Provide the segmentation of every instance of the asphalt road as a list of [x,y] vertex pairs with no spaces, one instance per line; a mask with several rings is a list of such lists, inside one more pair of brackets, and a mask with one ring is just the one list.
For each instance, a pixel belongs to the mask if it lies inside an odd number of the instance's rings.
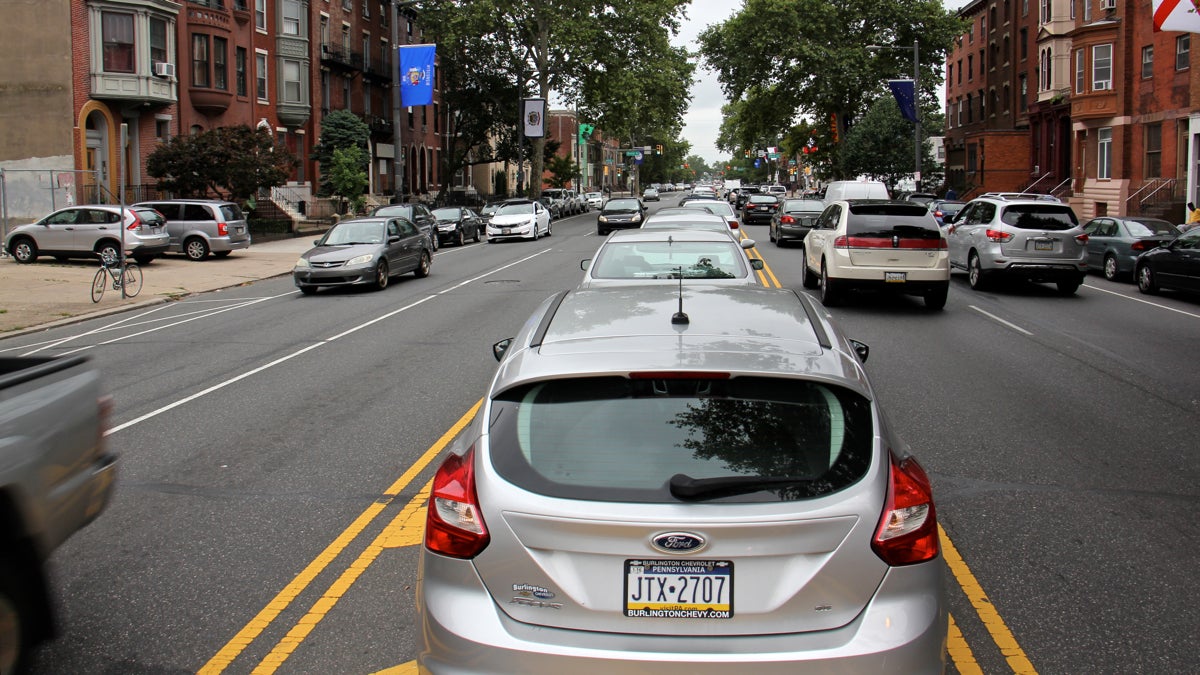
[[[4,354],[89,352],[107,377],[118,407],[108,442],[122,455],[117,493],[107,513],[64,545],[52,560],[64,635],[37,651],[35,673],[299,672],[414,672],[414,569],[424,519],[422,491],[442,449],[482,395],[494,370],[491,343],[515,334],[539,301],[580,279],[579,262],[597,247],[593,213],[557,221],[549,240],[441,248],[429,279],[400,279],[383,291],[326,291],[304,298],[285,277],[1,341]],[[919,299],[864,295],[832,311],[847,332],[873,348],[867,366],[889,418],[932,474],[951,567],[951,672],[1129,673],[1194,672],[1200,665],[1194,645],[1200,595],[1195,589],[1200,432],[1200,363],[1193,356],[1200,329],[1200,299],[1181,296],[1141,297],[1133,286],[1092,277],[1075,298],[1059,298],[1050,287],[1018,286],[977,294],[956,274],[945,312],[928,312]],[[799,288],[798,248],[780,249],[767,242],[766,225],[746,227],[768,264],[767,284]]]

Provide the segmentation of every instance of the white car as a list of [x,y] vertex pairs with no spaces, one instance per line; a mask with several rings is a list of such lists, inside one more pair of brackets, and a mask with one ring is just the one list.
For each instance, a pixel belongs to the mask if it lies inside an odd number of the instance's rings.
[[803,287],[820,289],[822,304],[833,306],[841,301],[845,291],[856,288],[870,288],[923,296],[926,308],[941,310],[947,301],[950,275],[949,255],[947,241],[936,221],[924,205],[908,202],[881,200],[840,200],[829,203],[805,238],[805,256],[801,271]]
[[488,244],[504,239],[529,239],[536,240],[541,236],[552,236],[549,211],[541,203],[525,199],[506,200],[495,212],[487,226]]
[[756,272],[766,265],[760,258],[749,258],[747,250],[754,247],[754,240],[734,241],[725,230],[711,231],[690,227],[681,227],[677,229],[661,228],[622,230],[614,233],[604,240],[592,259],[581,261],[581,267],[586,271],[579,287],[584,288],[601,286],[679,283],[682,276],[684,285],[760,285]]
[[600,208],[604,200],[603,194],[600,192],[589,192],[584,195],[589,209],[594,208]]

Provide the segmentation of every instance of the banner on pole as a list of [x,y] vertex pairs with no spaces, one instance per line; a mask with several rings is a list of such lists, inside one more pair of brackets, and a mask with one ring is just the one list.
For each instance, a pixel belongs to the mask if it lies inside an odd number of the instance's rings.
[[913,79],[900,79],[898,80],[889,80],[888,84],[896,100],[902,115],[905,119],[915,123],[918,121],[915,104],[915,88]]
[[540,98],[530,98],[522,100],[522,115],[524,134],[526,138],[541,138],[545,136],[545,113],[546,99]]
[[434,75],[434,68],[436,53],[436,45],[426,44],[424,45],[407,45],[398,47],[401,102],[403,107],[430,105],[433,97]]

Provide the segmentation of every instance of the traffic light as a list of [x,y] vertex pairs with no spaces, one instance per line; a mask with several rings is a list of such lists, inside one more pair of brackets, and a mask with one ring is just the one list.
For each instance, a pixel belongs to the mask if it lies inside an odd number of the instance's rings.
[[660,144],[656,144],[655,149],[655,154],[657,154],[661,155],[663,151],[663,146]]
[[585,142],[591,136],[594,131],[594,125],[581,123],[579,125],[579,138],[581,143]]

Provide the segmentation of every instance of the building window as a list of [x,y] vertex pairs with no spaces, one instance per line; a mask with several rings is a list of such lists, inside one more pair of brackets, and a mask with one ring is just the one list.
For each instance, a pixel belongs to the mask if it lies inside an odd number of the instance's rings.
[[968,173],[976,173],[978,164],[977,157],[977,144],[971,144],[967,146],[966,169]]
[[299,0],[283,0],[281,12],[282,12],[282,33],[285,35],[297,36],[301,34],[301,10]]
[[1097,178],[1102,179],[1110,179],[1112,172],[1112,127],[1098,129],[1097,172]]
[[235,47],[235,77],[236,91],[237,95],[243,97],[247,95],[247,50],[243,47]]
[[347,110],[351,110],[351,93],[350,80],[347,76],[342,78],[343,90],[343,109]]
[[1070,0],[1069,7],[1069,19],[1073,21],[1076,19],[1076,0]]
[[352,11],[352,0],[342,0],[342,9],[345,11]]
[[1148,78],[1152,77],[1153,71],[1153,45],[1142,47],[1142,55],[1141,78]]
[[259,101],[269,102],[268,89],[268,60],[267,53],[262,51],[256,51],[256,96]]
[[962,85],[962,75],[963,71],[962,62],[960,58],[958,61],[958,71],[957,84]]
[[1010,111],[1011,107],[1010,100],[1011,96],[1011,92],[1009,84],[1005,83],[1003,87],[1003,109],[1006,113]]
[[103,68],[104,72],[125,73],[135,73],[134,17],[132,14],[125,14],[109,12],[103,12],[101,21],[103,49]]
[[1039,23],[1044,24],[1050,22],[1051,20],[1050,0],[1040,0],[1039,15]]
[[350,30],[350,24],[343,24],[342,29],[342,41],[341,39],[342,52],[344,59],[348,61],[351,51],[350,47],[351,43]]
[[362,7],[362,15],[365,19],[370,17],[369,8],[369,4],[370,4],[369,0],[363,0]]
[[285,60],[282,62],[283,98],[283,103],[299,103],[302,101],[301,94],[301,65],[299,61],[291,60]]
[[168,62],[168,50],[167,23],[165,20],[157,18],[151,18],[149,23],[150,35],[150,58],[152,66],[158,63]]
[[264,32],[266,32],[267,25],[266,12],[266,0],[255,0],[255,25],[257,30]]
[[1176,38],[1176,55],[1175,70],[1184,70],[1189,68],[1190,54],[1190,34],[1186,33]]
[[986,119],[986,100],[985,93],[981,90],[978,97],[979,104],[980,120],[983,121]]
[[206,88],[210,86],[209,73],[209,40],[207,35],[192,35],[192,86]]
[[973,68],[974,60],[973,55],[968,55],[967,59],[968,67],[968,81],[973,81],[974,66]]
[[966,100],[967,114],[967,124],[974,122],[974,111],[973,98],[972,94],[967,94]]
[[155,119],[155,137],[158,142],[167,142],[170,138],[170,119],[160,119]]
[[213,36],[213,64],[214,88],[220,90],[228,90],[227,71],[227,39]]
[[385,41],[383,41],[380,46],[380,57],[381,71],[384,73],[390,73],[390,62],[389,55],[390,51],[389,44]]
[[362,69],[365,71],[370,69],[370,34],[364,34],[362,38]]
[[1091,0],[1081,0],[1083,5],[1083,19],[1085,23],[1090,23],[1092,20],[1092,11]]
[[1025,112],[1027,108],[1028,89],[1027,88],[1027,77],[1023,74],[1019,76],[1019,104],[1018,108],[1019,112]]
[[1026,28],[1021,28],[1019,34],[1020,45],[1019,50],[1019,56],[1022,61],[1027,60],[1028,54],[1028,32]]
[[953,82],[954,67],[954,63],[949,63],[948,66],[948,71],[947,82]]
[[1144,165],[1146,178],[1156,178],[1161,176],[1162,132],[1162,123],[1155,123],[1144,126],[1145,138],[1144,142],[1145,148],[1145,160]]
[[1112,44],[1092,46],[1092,90],[1112,90]]
[[[1004,59],[1003,64],[1008,65],[1011,61],[1011,56],[1010,37],[1006,34],[1003,39],[1003,51]],[[993,57],[993,64],[998,60]]]
[[961,98],[957,102],[957,126],[961,127],[963,124],[963,102]]
[[1074,55],[1075,61],[1075,93],[1083,93],[1085,89],[1086,73],[1084,58],[1085,52],[1083,48],[1077,48]]
[[1051,89],[1052,67],[1052,51],[1048,48],[1042,50],[1041,54],[1039,78],[1039,91],[1047,91]]
[[323,116],[330,112],[330,100],[331,96],[330,81],[330,75],[328,71],[322,70],[320,75],[321,97],[320,105]]
[[363,84],[363,111],[365,116],[370,116],[372,112],[371,97],[371,87],[370,82],[364,81]]

